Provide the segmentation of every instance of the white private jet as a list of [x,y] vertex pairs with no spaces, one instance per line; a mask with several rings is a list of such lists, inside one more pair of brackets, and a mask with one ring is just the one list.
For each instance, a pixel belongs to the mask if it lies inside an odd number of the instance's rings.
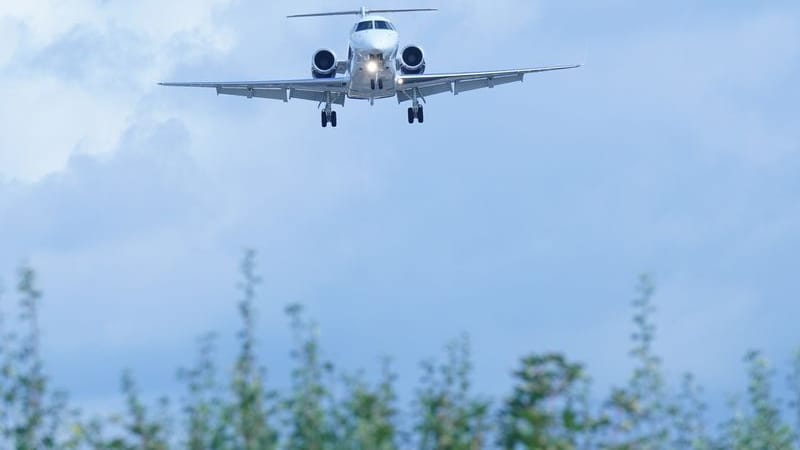
[[395,97],[399,103],[410,101],[412,106],[408,108],[408,122],[413,124],[415,119],[420,123],[424,123],[424,110],[420,101],[426,103],[426,96],[449,92],[457,95],[462,92],[514,82],[521,82],[526,74],[577,68],[581,64],[560,66],[476,72],[425,74],[426,62],[423,50],[417,45],[408,45],[400,51],[398,31],[388,19],[375,14],[428,11],[437,9],[390,9],[370,10],[361,7],[361,10],[292,15],[288,18],[357,15],[361,18],[352,28],[347,61],[338,60],[333,51],[326,49],[319,50],[312,55],[311,79],[272,81],[206,82],[181,82],[159,83],[164,86],[195,87],[215,88],[217,95],[221,94],[281,100],[286,103],[291,99],[300,99],[318,102],[320,108],[324,105],[321,115],[321,127],[337,127],[337,114],[332,105],[344,106],[345,98],[367,100],[373,105],[376,99]]

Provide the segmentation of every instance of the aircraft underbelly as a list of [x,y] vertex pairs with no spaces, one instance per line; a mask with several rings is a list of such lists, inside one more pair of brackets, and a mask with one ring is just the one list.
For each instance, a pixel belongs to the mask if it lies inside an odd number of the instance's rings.
[[[348,97],[355,99],[386,98],[395,96],[396,92],[395,79],[395,72],[391,68],[387,70],[385,69],[377,73],[371,73],[363,68],[356,68],[351,74],[351,80],[348,92]],[[379,89],[382,84],[383,89]]]

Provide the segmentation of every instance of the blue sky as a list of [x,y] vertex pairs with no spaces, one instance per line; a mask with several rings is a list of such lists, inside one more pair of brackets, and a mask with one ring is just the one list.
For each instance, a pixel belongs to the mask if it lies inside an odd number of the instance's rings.
[[441,13],[395,17],[403,42],[423,45],[431,72],[588,62],[581,70],[528,77],[523,85],[429,99],[424,126],[408,126],[404,109],[391,100],[373,106],[351,101],[339,114],[339,129],[320,129],[315,105],[215,97],[211,91],[158,88],[156,81],[305,77],[313,50],[327,46],[344,55],[351,18],[287,21],[288,13],[359,7],[343,1],[306,3],[218,0],[117,2],[36,0],[0,5],[0,273],[8,285],[20,260],[39,268],[46,297],[43,315],[49,371],[83,403],[102,405],[114,397],[121,368],[134,368],[148,392],[175,392],[174,369],[191,361],[194,337],[211,329],[229,337],[235,329],[236,269],[243,247],[257,248],[264,285],[260,304],[261,348],[276,386],[286,382],[288,337],[283,305],[300,301],[320,323],[327,355],[346,368],[375,368],[381,355],[393,355],[405,389],[416,381],[418,360],[436,354],[447,340],[466,330],[474,341],[478,391],[494,395],[504,393],[517,358],[528,352],[558,350],[587,363],[601,386],[624,381],[628,368],[629,304],[637,274],[650,271],[658,282],[659,349],[672,375],[694,370],[715,402],[742,386],[741,358],[748,348],[761,348],[780,364],[800,342],[796,281],[800,243],[800,89],[800,9],[796,2],[557,2],[532,0],[384,3],[380,7],[440,7]]

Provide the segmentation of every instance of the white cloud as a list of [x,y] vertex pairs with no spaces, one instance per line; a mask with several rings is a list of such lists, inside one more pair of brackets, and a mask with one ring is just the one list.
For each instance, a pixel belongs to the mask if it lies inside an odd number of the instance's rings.
[[62,169],[74,152],[101,153],[110,151],[128,125],[129,120],[142,96],[154,88],[155,82],[181,64],[206,55],[227,51],[232,45],[232,33],[214,24],[213,14],[231,2],[226,0],[159,2],[96,2],[88,0],[55,1],[36,0],[27,2],[5,2],[0,9],[0,95],[5,100],[0,113],[0,176],[32,181]]

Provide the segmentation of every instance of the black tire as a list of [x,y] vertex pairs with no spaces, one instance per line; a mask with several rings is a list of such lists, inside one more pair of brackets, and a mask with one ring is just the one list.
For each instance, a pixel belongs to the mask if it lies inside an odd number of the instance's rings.
[[323,110],[321,113],[321,125],[323,128],[327,127],[328,121],[326,111]]
[[370,81],[371,89],[374,90],[376,89],[376,84],[374,79],[371,79]]
[[335,111],[334,110],[331,114],[331,118],[330,120],[332,127],[337,127],[337,112]]
[[378,82],[378,88],[381,90],[385,89],[384,88],[384,84],[383,79],[379,79]]
[[413,108],[408,108],[408,123],[413,125],[415,117],[414,113]]
[[424,110],[422,106],[419,106],[417,113],[417,119],[420,124],[423,123],[424,123]]

